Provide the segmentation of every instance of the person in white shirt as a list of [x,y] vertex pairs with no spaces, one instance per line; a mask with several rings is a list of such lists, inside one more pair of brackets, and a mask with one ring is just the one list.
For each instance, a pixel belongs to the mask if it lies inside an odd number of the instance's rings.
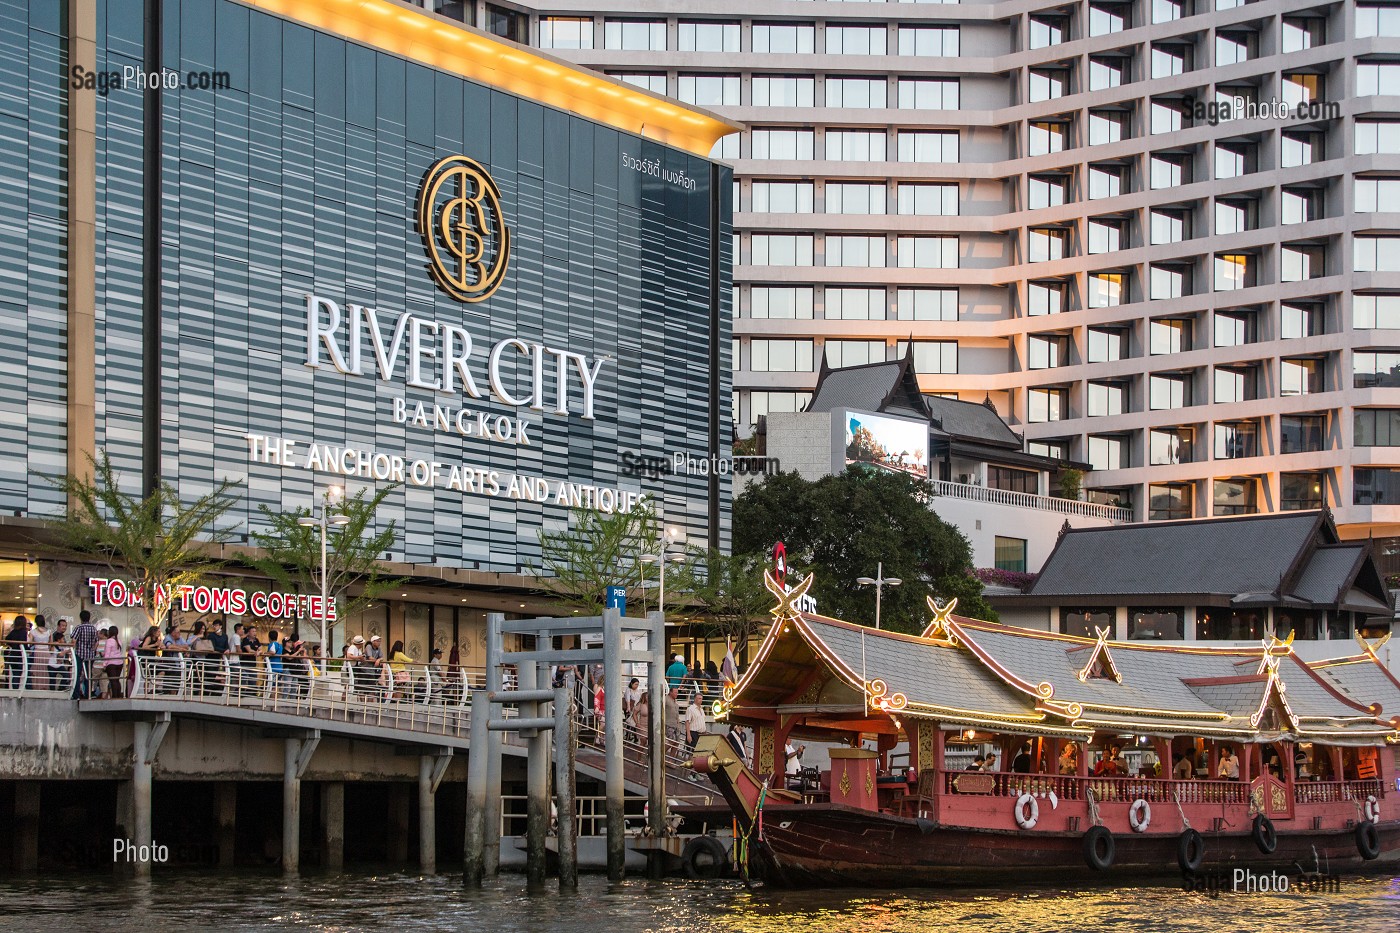
[[1219,761],[1219,773],[1221,778],[1227,780],[1239,780],[1239,761],[1231,746],[1225,746]]
[[701,692],[697,691],[693,694],[684,718],[686,734],[686,739],[689,749],[693,752],[699,737],[707,732],[707,724],[703,709],[703,698]]
[[800,782],[801,768],[801,757],[805,749],[805,745],[795,746],[790,741],[785,744],[785,775],[789,785]]
[[51,634],[48,630],[44,615],[37,615],[34,626],[30,633],[30,641],[34,646],[30,664],[32,689],[49,690],[49,667]]

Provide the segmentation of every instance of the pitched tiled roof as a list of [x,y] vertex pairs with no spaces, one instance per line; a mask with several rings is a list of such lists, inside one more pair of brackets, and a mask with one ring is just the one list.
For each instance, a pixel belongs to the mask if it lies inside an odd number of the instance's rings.
[[832,369],[823,368],[807,410],[812,412],[851,409],[899,415],[913,415],[925,420],[928,416],[927,399],[919,391],[916,378],[909,369],[908,357],[900,360]]
[[1161,522],[1066,531],[1029,591],[1030,596],[1106,597],[1163,593],[1235,595],[1250,592],[1274,594],[1286,574],[1312,540],[1318,521],[1317,513],[1287,513],[1264,516],[1182,522]]
[[1334,604],[1343,596],[1340,590],[1349,584],[1349,574],[1364,550],[1364,545],[1357,543],[1320,547],[1312,554],[1289,594],[1307,602],[1321,604]]
[[1001,418],[994,410],[983,404],[933,396],[925,399],[936,427],[951,436],[1021,449],[1022,439]]
[[1309,665],[1316,673],[1349,699],[1363,705],[1380,703],[1381,715],[1384,719],[1400,716],[1400,684],[1381,666],[1380,662],[1367,655],[1358,656],[1314,663]]

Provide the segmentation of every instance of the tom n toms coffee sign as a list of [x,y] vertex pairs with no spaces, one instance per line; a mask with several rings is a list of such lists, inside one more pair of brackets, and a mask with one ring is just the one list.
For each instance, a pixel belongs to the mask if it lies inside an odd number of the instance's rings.
[[[313,293],[305,295],[303,365],[313,370],[330,369],[348,376],[401,385],[405,394],[391,398],[381,417],[389,424],[512,446],[534,446],[539,434],[528,413],[594,421],[596,386],[607,360],[515,336],[485,343],[462,324],[410,312],[392,312]],[[316,438],[292,438],[247,434],[248,461],[353,478],[451,490],[474,495],[605,511],[631,511],[646,499],[642,494],[554,477],[520,475],[482,467],[469,461],[447,462],[347,444],[330,444]],[[431,277],[445,293],[462,302],[478,302],[490,296],[500,285],[510,264],[511,236],[496,184],[483,167],[462,155],[437,161],[426,173],[417,201],[416,227],[422,238]],[[509,416],[487,409],[498,404],[514,410]]]

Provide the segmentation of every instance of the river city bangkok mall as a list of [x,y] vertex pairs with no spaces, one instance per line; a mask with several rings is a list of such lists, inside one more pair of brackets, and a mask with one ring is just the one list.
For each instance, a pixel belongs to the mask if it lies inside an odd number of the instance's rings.
[[[728,475],[626,475],[624,458],[728,458],[730,242],[730,170],[703,157],[735,124],[390,0],[350,4],[328,0],[76,0],[38,4],[2,0],[0,17],[0,319],[15,377],[0,403],[0,617],[74,615],[96,599],[86,570],[53,562],[31,539],[44,518],[62,511],[62,496],[41,475],[83,471],[90,455],[105,450],[132,492],[164,479],[190,500],[233,478],[239,502],[225,518],[237,544],[265,524],[259,505],[281,512],[315,505],[331,483],[356,488],[399,483],[378,516],[401,532],[387,559],[411,583],[341,631],[403,640],[415,658],[459,646],[463,664],[479,663],[484,612],[534,609],[524,572],[539,556],[538,530],[566,522],[569,509],[627,510],[649,501],[695,545],[727,545]],[[101,606],[126,630],[140,618]]]

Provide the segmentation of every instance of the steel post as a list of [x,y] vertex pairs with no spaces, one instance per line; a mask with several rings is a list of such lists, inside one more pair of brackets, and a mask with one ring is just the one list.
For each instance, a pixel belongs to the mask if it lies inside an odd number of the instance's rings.
[[575,775],[574,752],[575,748],[573,703],[575,680],[575,672],[571,669],[566,672],[564,685],[555,689],[554,712],[555,724],[553,734],[556,794],[558,818],[558,844],[559,880],[561,891],[577,889],[578,884],[578,868],[575,838],[576,829],[574,785]]
[[[649,779],[649,829],[654,839],[664,835],[666,822],[665,764],[666,717],[668,686],[665,676],[667,661],[664,614],[654,612],[648,615],[652,625],[649,635],[649,646],[651,658],[648,684],[650,713],[648,729]],[[662,866],[660,859],[653,859],[653,871],[658,873]]]
[[623,765],[623,689],[624,675],[621,663],[622,636],[620,611],[609,607],[603,613],[604,683],[605,783],[605,804],[607,839],[607,870],[610,881],[621,881],[625,874],[624,774]]
[[[487,763],[486,798],[483,869],[486,876],[493,877],[499,873],[502,808],[501,794],[502,780],[502,735],[493,731],[486,735]],[[487,617],[487,644],[486,685],[489,692],[500,692],[503,688],[503,673],[500,660],[504,650],[502,628],[504,617],[502,613],[489,613]],[[483,709],[483,717],[488,716],[488,710]]]
[[480,888],[485,868],[485,826],[487,818],[487,786],[489,774],[488,726],[489,700],[485,689],[474,689],[471,698],[471,725],[464,841],[464,886]]

